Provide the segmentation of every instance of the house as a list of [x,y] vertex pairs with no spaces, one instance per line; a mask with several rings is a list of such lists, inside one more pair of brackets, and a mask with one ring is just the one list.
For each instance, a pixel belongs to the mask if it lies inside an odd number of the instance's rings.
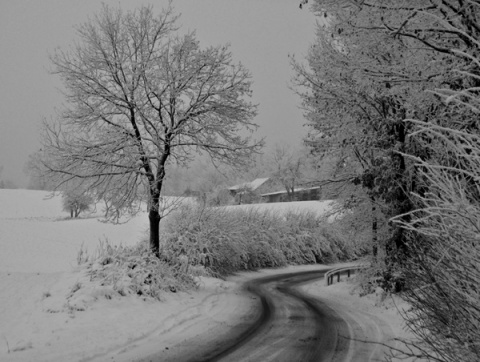
[[250,182],[247,182],[233,186],[227,189],[234,198],[238,204],[246,204],[253,203],[261,201],[261,194],[272,190],[273,189],[278,189],[282,187],[277,181],[271,178],[258,178]]
[[258,178],[250,182],[247,182],[233,186],[228,188],[232,196],[236,196],[238,194],[247,191],[245,190],[254,191],[257,189],[263,184],[269,180],[269,178]]
[[[313,186],[315,187],[299,188],[294,190],[294,201],[320,200],[321,196],[321,186]],[[264,200],[269,203],[281,202],[285,202],[289,201],[287,192],[285,189],[280,191],[265,193],[260,194]]]
[[[253,203],[266,202],[270,203],[275,202],[285,202],[289,201],[287,192],[281,182],[272,178],[258,178],[250,182],[247,182],[233,186],[228,189],[232,197],[234,197],[237,204],[249,204]],[[322,188],[317,185],[305,185],[304,187],[295,189],[294,194],[294,201],[321,200]]]

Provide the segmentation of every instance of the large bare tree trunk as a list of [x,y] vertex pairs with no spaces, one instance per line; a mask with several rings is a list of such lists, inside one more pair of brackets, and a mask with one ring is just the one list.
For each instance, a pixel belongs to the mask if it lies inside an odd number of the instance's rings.
[[161,217],[158,211],[158,204],[156,209],[155,210],[155,206],[152,205],[149,212],[150,239],[149,237],[150,243],[150,248],[152,252],[154,252],[157,257],[159,257],[159,230]]
[[167,160],[170,155],[170,146],[169,142],[171,135],[167,135],[163,154],[159,162],[159,167],[157,173],[157,180],[154,182],[152,177],[150,193],[151,197],[149,213],[150,235],[150,250],[159,258],[160,223],[162,217],[160,211],[160,196],[163,185],[163,181],[165,177],[165,165]]

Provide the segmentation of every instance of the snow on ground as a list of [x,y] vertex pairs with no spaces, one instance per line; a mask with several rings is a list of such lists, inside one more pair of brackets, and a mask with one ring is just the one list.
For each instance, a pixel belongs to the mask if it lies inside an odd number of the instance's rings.
[[[187,328],[189,321],[210,315],[215,317],[203,321],[213,327],[218,319],[223,323],[229,318],[234,320],[236,314],[230,312],[230,307],[240,303],[235,310],[238,316],[243,315],[250,306],[247,296],[240,296],[234,283],[208,278],[199,279],[200,289],[194,293],[167,294],[161,303],[132,296],[124,297],[117,296],[108,289],[93,285],[77,265],[77,254],[81,247],[94,253],[100,240],[108,239],[111,244],[133,245],[144,238],[148,223],[147,215],[143,213],[121,225],[101,222],[102,210],[71,220],[68,214],[62,211],[60,196],[41,191],[19,190],[0,190],[0,361],[82,361],[97,358],[100,362],[107,353],[116,353],[120,350],[140,345],[142,351],[148,350],[150,340],[155,339],[153,346],[158,347],[158,337],[168,344],[174,342],[180,332],[184,335],[200,333],[208,326]],[[75,295],[71,292],[79,288]]]
[[[375,293],[360,297],[358,288],[355,284],[355,274],[348,278],[343,274],[339,283],[335,279],[333,284],[327,286],[324,279],[302,285],[300,289],[305,293],[316,297],[333,309],[346,320],[350,327],[364,332],[367,337],[366,340],[350,340],[352,354],[353,350],[356,355],[350,355],[348,361],[352,362],[375,361],[380,361],[372,350],[367,352],[361,347],[373,344],[381,350],[384,345],[395,349],[391,356],[391,362],[426,362],[426,360],[415,357],[406,357],[398,351],[409,352],[401,340],[413,340],[413,335],[407,329],[404,321],[400,314],[408,310],[410,306],[398,296],[382,293]],[[256,272],[245,272],[239,273],[234,277],[230,278],[231,281],[240,281],[254,277],[259,277],[281,273],[315,270],[325,267],[320,265],[305,265],[303,266],[290,266],[280,269],[267,269]],[[359,264],[358,262],[330,264],[329,268],[342,267]]]
[[371,294],[361,297],[354,283],[354,277],[346,280],[344,275],[341,282],[326,286],[324,280],[302,286],[302,290],[322,300],[335,309],[352,327],[363,331],[367,337],[365,340],[351,340],[349,344],[354,345],[356,356],[351,356],[352,361],[376,361],[375,355],[370,352],[364,355],[364,348],[372,344],[376,345],[376,349],[382,349],[383,344],[394,348],[391,362],[423,362],[423,359],[411,357],[407,358],[397,352],[399,351],[408,352],[408,350],[400,340],[410,340],[414,338],[406,328],[405,323],[400,314],[408,310],[409,305],[396,295],[388,295],[384,293]]
[[100,221],[102,214],[100,209],[97,213],[83,215],[78,219],[70,219],[69,214],[62,211],[61,198],[59,194],[51,198],[50,192],[25,190],[0,190],[0,265],[1,271],[12,272],[58,272],[67,270],[77,265],[77,253],[82,246],[91,252],[95,251],[99,241],[107,239],[113,244],[133,245],[142,238],[147,228],[148,219],[145,214],[138,215],[127,223],[117,225]]
[[[161,302],[141,299],[135,296],[120,297],[107,288],[92,284],[76,262],[78,251],[82,245],[93,253],[100,239],[108,239],[111,244],[133,245],[144,237],[148,219],[146,214],[141,214],[124,224],[116,225],[101,222],[101,211],[72,220],[61,209],[61,198],[57,195],[51,198],[47,192],[20,190],[0,190],[0,361],[130,361],[141,352],[147,355],[158,348],[175,349],[175,345],[191,336],[203,334],[220,325],[234,325],[253,305],[253,300],[238,291],[241,281],[262,274],[258,273],[245,273],[225,281],[209,278],[199,278],[199,290],[188,293],[167,293]],[[397,314],[389,319],[397,327],[402,324]],[[342,296],[344,302],[354,299],[348,293]],[[284,203],[267,207],[286,207]],[[265,271],[261,273],[284,272],[278,271]],[[331,287],[343,290],[341,286]]]

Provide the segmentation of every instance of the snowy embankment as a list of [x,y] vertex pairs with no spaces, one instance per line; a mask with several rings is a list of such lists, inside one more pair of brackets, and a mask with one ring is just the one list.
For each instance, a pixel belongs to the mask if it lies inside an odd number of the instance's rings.
[[[91,253],[95,251],[99,241],[107,238],[112,245],[132,245],[144,238],[148,220],[146,213],[138,215],[127,223],[118,225],[101,222],[101,211],[72,220],[61,209],[61,199],[58,195],[52,198],[46,192],[21,190],[0,190],[0,361],[131,361],[162,349],[168,354],[174,354],[189,337],[200,335],[209,337],[223,328],[234,325],[258,302],[238,290],[240,282],[259,273],[245,273],[225,281],[209,278],[199,278],[199,289],[190,293],[166,293],[161,302],[132,295],[122,296],[112,293],[112,290],[90,282],[83,269],[77,267],[77,254],[82,245]],[[264,207],[284,208],[298,205],[279,204]],[[342,295],[342,300],[348,300],[348,296]]]
[[[61,210],[61,196],[50,197],[48,192],[20,190],[0,190],[0,361],[80,361],[99,356],[100,360],[105,353],[147,342],[151,338],[163,335],[166,331],[180,328],[197,314],[213,314],[212,308],[223,312],[236,302],[231,300],[233,293],[233,284],[206,278],[202,281],[198,292],[191,295],[184,293],[168,294],[161,303],[151,300],[143,300],[135,296],[122,297],[111,294],[111,290],[92,284],[89,279],[77,265],[77,254],[81,247],[93,254],[100,240],[108,240],[111,245],[132,245],[143,239],[149,220],[144,212],[126,223],[117,225],[101,222],[101,211],[75,219],[68,218],[68,214]],[[237,312],[242,314],[249,305],[244,303],[245,307],[240,307]],[[73,297],[72,292],[80,288]],[[167,339],[165,343],[173,343]]]

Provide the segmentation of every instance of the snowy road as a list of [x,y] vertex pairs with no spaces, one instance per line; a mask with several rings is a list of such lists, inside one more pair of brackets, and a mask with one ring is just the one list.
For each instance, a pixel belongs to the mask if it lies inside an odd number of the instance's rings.
[[203,335],[184,342],[175,355],[166,356],[163,350],[159,355],[153,355],[141,361],[381,361],[385,351],[378,342],[383,343],[390,334],[388,325],[370,315],[349,312],[344,314],[330,302],[303,291],[301,286],[322,278],[327,269],[280,274],[249,280],[245,285],[246,289],[257,297],[259,303],[242,322],[229,330],[220,328],[207,336]]

